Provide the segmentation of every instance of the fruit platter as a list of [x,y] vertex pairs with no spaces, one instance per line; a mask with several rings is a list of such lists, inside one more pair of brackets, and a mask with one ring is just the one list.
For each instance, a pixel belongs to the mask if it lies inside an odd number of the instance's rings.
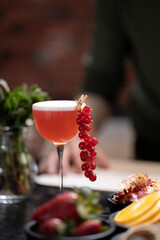
[[[144,239],[148,240],[149,239],[153,239],[157,240],[160,239],[160,230],[159,232],[160,224],[160,194],[159,181],[155,180],[156,179],[149,178],[147,174],[137,173],[126,178],[123,182],[123,186],[124,188],[120,191],[109,196],[109,201],[112,200],[114,204],[120,204],[121,208],[117,211],[111,214],[109,218],[114,222],[115,222],[117,226],[126,228],[126,232],[114,236],[112,240],[121,240]],[[113,206],[109,208],[113,211]]]
[[120,187],[121,185],[120,190],[115,193],[113,193],[109,195],[107,200],[108,202],[108,207],[110,208],[111,212],[114,212],[122,209],[130,204],[147,195],[150,193],[159,191],[160,187],[160,182],[153,178],[150,178],[147,174],[143,173],[138,173],[130,175],[121,182]]
[[[52,239],[69,240],[95,240],[102,239],[125,240],[133,239],[128,237],[131,236],[147,235],[148,236],[152,235],[157,236],[157,226],[160,226],[160,200],[159,181],[149,178],[147,174],[137,173],[126,178],[123,182],[123,186],[126,190],[122,189],[116,193],[112,194],[112,200],[121,196],[120,200],[121,206],[123,197],[123,209],[112,212],[108,204],[108,198],[103,196],[103,205],[101,202],[101,193],[85,187],[67,191],[58,194],[46,202],[34,209],[31,220],[25,225],[25,232],[28,240],[47,240]],[[118,195],[123,191],[123,195]],[[129,189],[129,195],[126,189]],[[130,186],[132,184],[132,192]],[[128,200],[125,203],[124,199]],[[126,199],[124,192],[126,192]],[[150,239],[146,237],[145,240]]]
[[34,240],[44,240],[52,238],[55,239],[57,238],[63,240],[71,239],[76,240],[89,240],[104,239],[112,235],[116,228],[114,223],[104,218],[101,214],[103,212],[103,208],[99,201],[100,200],[98,192],[94,192],[88,188],[83,188],[79,189],[75,189],[74,191],[67,191],[59,194],[50,200],[41,205],[34,210],[32,216],[32,220],[26,224],[25,229],[26,235],[28,240]]

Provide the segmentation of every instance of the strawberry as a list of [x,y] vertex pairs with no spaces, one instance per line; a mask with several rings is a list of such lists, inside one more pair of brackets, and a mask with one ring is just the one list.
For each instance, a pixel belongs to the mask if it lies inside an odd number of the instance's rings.
[[58,236],[59,234],[63,234],[65,230],[65,224],[61,219],[57,218],[50,218],[52,219],[48,219],[42,223],[40,225],[38,229],[38,233],[39,233],[46,236]]
[[78,225],[77,226],[75,230],[74,236],[84,236],[94,234],[101,233],[102,231],[102,224],[100,220],[98,219],[93,219],[95,220],[91,219],[93,220],[87,220],[83,222]]
[[102,213],[102,207],[99,203],[99,193],[93,191],[87,188],[84,188],[80,189],[76,189],[73,191],[61,193],[49,201],[43,204],[33,211],[32,219],[40,223],[50,218],[59,218],[63,220],[73,220],[76,222],[80,220],[85,220],[91,218],[95,218],[100,214]]
[[80,216],[76,207],[76,201],[78,200],[79,196],[79,194],[75,192],[65,192],[63,193],[58,195],[49,201],[43,204],[33,211],[32,219],[38,222],[42,222],[46,220],[51,218],[70,219],[79,220],[80,218]]

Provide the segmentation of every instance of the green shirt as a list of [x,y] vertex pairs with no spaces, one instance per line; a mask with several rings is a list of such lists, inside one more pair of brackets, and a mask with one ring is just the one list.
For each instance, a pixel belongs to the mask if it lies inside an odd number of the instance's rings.
[[123,81],[122,70],[123,60],[127,51],[129,50],[133,57],[135,65],[137,78],[132,89],[130,107],[130,113],[136,128],[139,133],[153,138],[160,138],[160,0],[99,0],[97,7],[97,16],[95,30],[95,42],[91,60],[89,67],[84,90],[95,92],[100,94],[113,104],[115,100],[117,92]]

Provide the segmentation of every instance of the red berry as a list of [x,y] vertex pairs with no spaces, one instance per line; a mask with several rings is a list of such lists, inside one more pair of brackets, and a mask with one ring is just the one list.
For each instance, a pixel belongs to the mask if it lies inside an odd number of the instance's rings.
[[83,124],[79,126],[79,131],[85,131],[85,129],[86,125]]
[[91,110],[91,108],[90,107],[86,105],[83,109],[83,113],[85,114],[89,114]]
[[89,143],[91,141],[92,137],[90,135],[86,135],[84,138],[84,142]]
[[86,161],[90,163],[93,162],[93,156],[89,156]]
[[70,191],[68,192],[63,192],[63,193],[58,195],[52,199],[47,202],[46,202],[35,209],[32,215],[32,219],[40,223],[44,222],[45,220],[56,217],[56,218],[65,219],[80,220],[81,218],[79,214],[75,205],[75,203],[79,198],[79,194],[75,192]]
[[90,143],[92,146],[96,146],[98,143],[98,139],[94,138],[93,137]]
[[92,173],[93,174],[89,176],[90,181],[94,181],[98,178],[97,177],[96,175]]
[[83,163],[81,167],[83,171],[88,171],[89,169],[89,164],[87,163]]
[[82,111],[78,111],[78,117],[80,117],[84,116],[84,113]]
[[86,161],[88,157],[88,152],[86,151],[81,151],[80,153],[80,157],[82,161]]
[[65,224],[61,219],[57,218],[49,218],[51,219],[44,220],[40,225],[38,229],[38,233],[49,237],[52,236],[52,237],[55,236],[59,236],[57,235],[61,232],[59,230],[64,228],[65,226]]
[[92,120],[92,117],[87,115],[88,116],[85,116],[83,120],[85,122],[83,123],[90,124]]
[[84,129],[88,132],[92,129],[91,128],[90,126],[86,125]]
[[92,147],[89,143],[87,147],[87,148],[89,152],[93,152],[95,149],[96,148]]
[[91,164],[90,162],[90,168],[91,170],[95,170],[96,168],[96,164],[92,162]]
[[83,124],[84,123],[84,119],[81,117],[79,117],[76,119],[76,123],[79,125]]
[[86,133],[84,132],[79,132],[78,136],[81,140],[82,139],[86,136]]
[[94,157],[95,157],[97,153],[95,151],[91,151],[93,152],[90,152],[90,155]]
[[92,175],[92,171],[90,170],[86,170],[88,171],[85,171],[84,175],[88,178]]
[[87,146],[85,142],[81,142],[79,143],[79,147],[81,150],[85,150]]
[[[79,224],[75,227],[75,231],[74,236],[83,236],[82,239],[93,239],[92,237],[93,233],[94,235],[98,233],[101,233],[103,230],[102,222],[98,219],[99,220],[95,219],[88,219],[90,220],[86,220]],[[80,239],[81,239],[81,237],[77,238]],[[100,239],[98,236],[97,239],[99,238]],[[89,237],[84,237],[87,236]],[[105,239],[107,239],[106,237]]]

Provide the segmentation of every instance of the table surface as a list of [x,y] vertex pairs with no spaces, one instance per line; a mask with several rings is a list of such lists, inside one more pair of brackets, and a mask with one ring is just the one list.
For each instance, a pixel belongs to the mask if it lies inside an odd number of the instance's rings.
[[[41,204],[52,198],[54,196],[59,192],[58,188],[54,187],[50,187],[40,186],[36,185],[34,190],[30,197],[26,200],[23,202],[16,204],[1,204],[0,202],[0,239],[3,240],[25,240],[27,239],[25,235],[24,229],[24,225],[31,220],[32,213],[35,208]],[[101,192],[100,196],[101,196],[100,200],[102,204],[103,204],[105,208],[107,205],[106,198],[109,193],[107,193]],[[65,190],[63,191],[67,190],[69,189],[63,189]]]
[[[83,174],[77,174],[73,172],[68,173],[64,178],[64,186],[67,187],[71,188],[78,187],[88,187],[92,189],[101,191],[106,192],[115,192],[119,190],[122,180],[127,178],[128,175],[139,173],[147,173],[149,177],[155,178],[155,179],[159,180],[160,164],[160,162],[143,161],[131,159],[122,159],[118,158],[116,159],[108,158],[108,161],[110,165],[110,168],[106,169],[96,167],[97,180],[94,183],[90,181],[89,182],[87,178],[84,178]],[[39,184],[45,186],[59,186],[59,175],[53,174],[55,175],[41,174],[36,177],[35,181]]]

